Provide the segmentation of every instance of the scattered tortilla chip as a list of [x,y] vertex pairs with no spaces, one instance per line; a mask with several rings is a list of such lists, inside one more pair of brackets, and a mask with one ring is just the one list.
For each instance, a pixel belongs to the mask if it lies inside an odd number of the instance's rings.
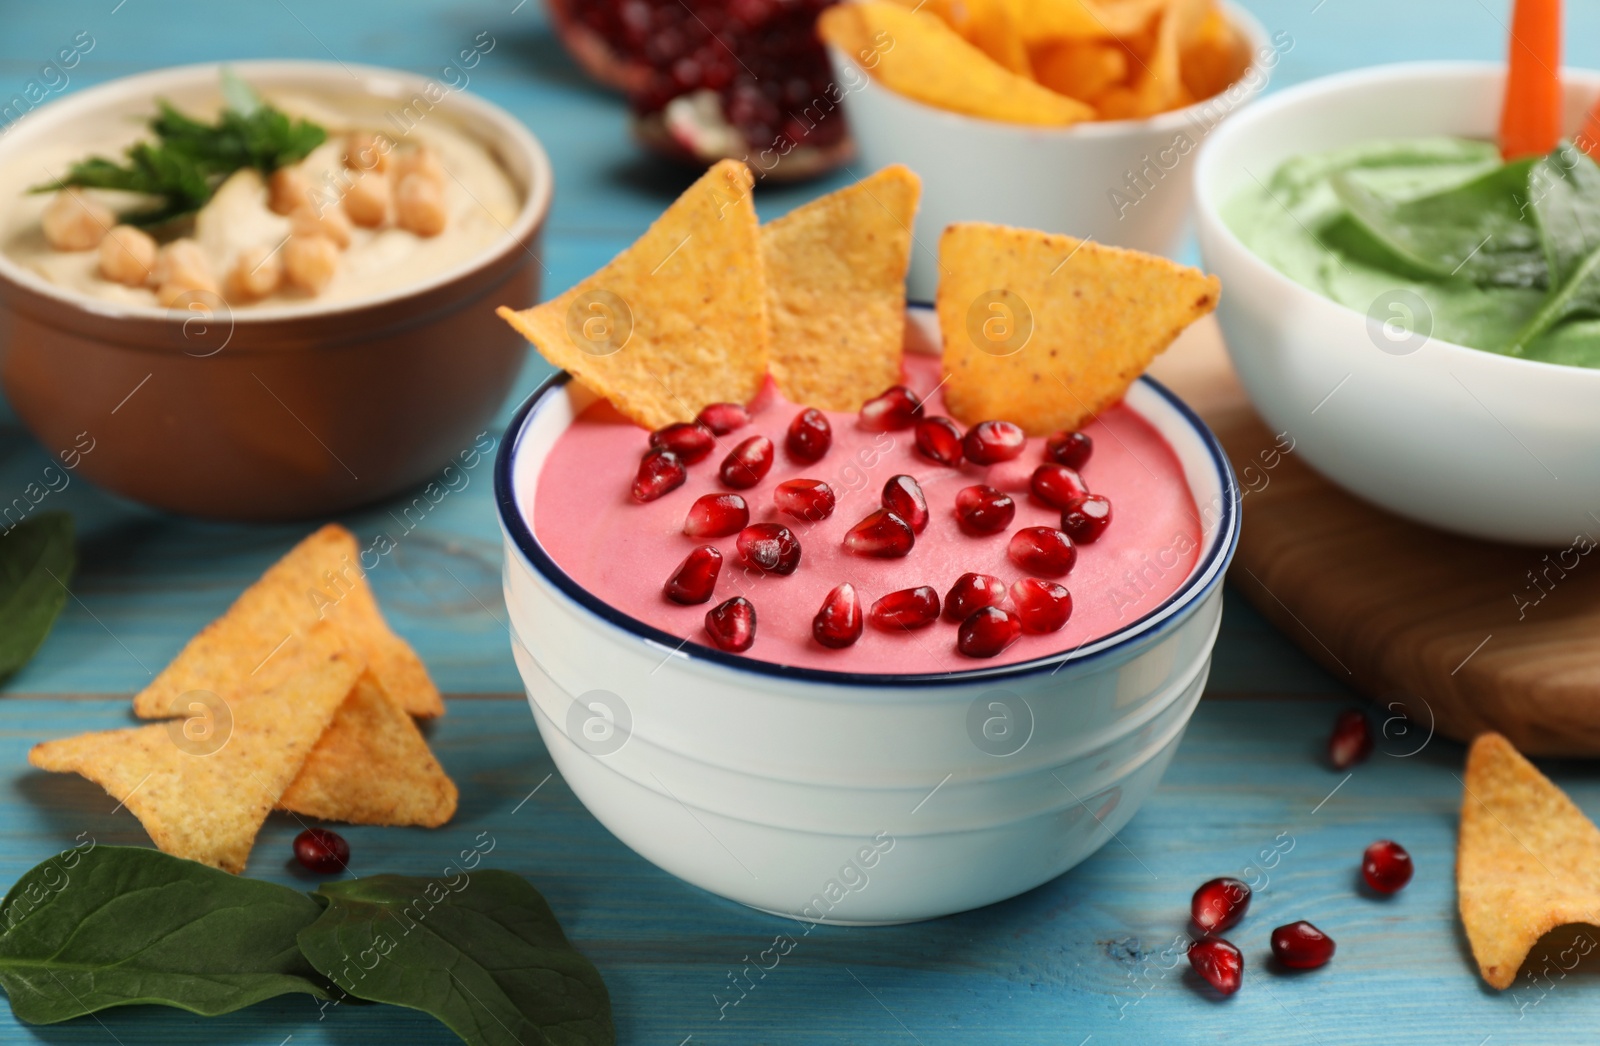
[[1467,756],[1457,855],[1457,888],[1462,922],[1485,982],[1500,990],[1512,985],[1533,944],[1555,927],[1577,923],[1600,926],[1600,832],[1573,802],[1498,734],[1487,733],[1475,739]]
[[[818,20],[818,31],[822,38],[858,60],[871,75],[893,91],[936,107],[981,118],[1028,125],[1065,126],[1094,117],[1094,110],[1083,103],[1058,94],[1005,68],[932,13],[904,8],[886,0],[869,0],[826,8]],[[880,48],[873,46],[879,40],[893,40],[893,47]]]
[[255,838],[266,817],[295,777],[365,668],[361,654],[331,625],[310,631],[301,650],[292,656],[297,669],[280,685],[242,700],[223,697],[227,724],[208,723],[218,732],[200,737],[189,733],[191,719],[83,735],[39,744],[28,754],[31,765],[52,772],[75,772],[101,785],[139,820],[162,851],[242,874]]
[[1064,236],[983,223],[961,223],[948,226],[941,239],[937,310],[944,341],[945,398],[952,415],[969,424],[988,419],[1012,420],[1034,436],[1077,428],[1120,399],[1157,354],[1165,350],[1185,327],[1214,308],[1221,288],[1216,278],[1160,257]]
[[530,340],[549,362],[568,371],[636,423],[650,429],[693,419],[702,407],[714,402],[748,402],[760,389],[768,368],[766,301],[757,220],[751,197],[753,181],[749,168],[736,160],[717,162],[663,213],[643,236],[602,269],[553,300],[518,313],[502,306],[497,313]]
[[427,717],[443,715],[443,702],[418,655],[385,623],[360,566],[360,552],[355,536],[342,527],[328,524],[299,543],[241,594],[225,614],[201,631],[134,701],[135,714],[143,718],[163,718],[176,714],[174,703],[189,690],[207,690],[229,697],[282,680],[295,662],[286,656],[322,618],[335,622],[383,685],[412,715]]
[[900,381],[905,322],[905,281],[912,245],[912,227],[920,191],[920,179],[902,165],[892,165],[855,184],[801,206],[762,228],[762,252],[767,275],[768,313],[772,327],[771,368],[776,383],[790,400],[826,410],[855,411],[867,400]]
[[1091,104],[1109,89],[1122,83],[1128,77],[1128,53],[1116,43],[1100,40],[1078,41],[1069,40],[1050,44],[1034,52],[1035,73],[1040,82],[1050,89]]
[[455,813],[459,791],[444,772],[412,718],[386,694],[370,671],[359,679],[312,750],[300,772],[278,800],[278,808],[319,820],[333,820],[356,824],[440,826]]

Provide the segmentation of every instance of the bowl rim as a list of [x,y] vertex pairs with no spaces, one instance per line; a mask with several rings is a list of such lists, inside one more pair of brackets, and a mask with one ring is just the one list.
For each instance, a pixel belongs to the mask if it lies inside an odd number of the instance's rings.
[[961,685],[1056,673],[1064,666],[1096,663],[1148,638],[1187,607],[1196,606],[1221,581],[1237,547],[1241,528],[1240,491],[1231,462],[1215,434],[1181,398],[1147,374],[1138,379],[1176,411],[1207,455],[1218,476],[1221,496],[1216,539],[1175,591],[1154,608],[1120,628],[1063,651],[1020,662],[937,673],[871,673],[793,666],[722,651],[694,640],[688,640],[634,618],[593,595],[555,563],[535,537],[518,504],[514,487],[515,465],[530,416],[548,396],[570,383],[571,375],[563,369],[544,380],[515,411],[501,439],[494,467],[494,499],[503,534],[513,543],[527,565],[581,609],[636,638],[685,655],[688,659],[763,676],[803,682],[872,689]]
[[[1222,162],[1218,157],[1235,136],[1247,135],[1255,122],[1327,94],[1337,94],[1349,87],[1389,82],[1400,83],[1455,78],[1504,77],[1505,65],[1496,61],[1444,59],[1385,63],[1316,77],[1278,91],[1216,127],[1201,146],[1194,173],[1194,204],[1197,223],[1207,225],[1230,249],[1249,259],[1257,268],[1256,278],[1270,278],[1278,292],[1308,295],[1347,316],[1364,322],[1367,315],[1289,277],[1246,244],[1220,214],[1224,201],[1216,200],[1210,186],[1210,171]],[[1600,383],[1600,369],[1512,356],[1429,336],[1428,342],[1445,354],[1447,363],[1482,368],[1505,368],[1533,373],[1543,370],[1573,380]],[[1563,66],[1563,82],[1600,88],[1600,70]]]
[[[540,141],[520,120],[498,105],[466,89],[448,89],[435,108],[456,108],[494,125],[501,136],[492,145],[522,154],[529,164],[529,179],[518,212],[502,236],[459,264],[423,279],[378,293],[321,305],[314,303],[225,309],[229,322],[240,327],[324,319],[380,308],[425,295],[490,267],[514,251],[526,251],[537,259],[530,242],[550,210],[554,185],[553,167]],[[31,111],[20,123],[30,125],[44,121],[60,121],[122,101],[136,91],[153,103],[162,91],[217,78],[225,67],[244,78],[300,79],[309,85],[330,81],[346,86],[355,77],[354,88],[380,98],[385,94],[372,90],[374,83],[387,81],[398,84],[407,97],[422,95],[427,84],[439,82],[422,74],[380,66],[315,59],[242,59],[167,66],[119,77],[70,92]],[[194,322],[192,313],[179,313],[155,305],[129,304],[98,299],[40,278],[0,249],[0,280],[95,318],[176,325]]]
[[831,43],[825,45],[835,67],[847,64],[873,89],[882,91],[910,107],[930,116],[947,120],[954,128],[1019,131],[1057,140],[1076,138],[1110,138],[1132,133],[1176,132],[1188,128],[1206,107],[1221,99],[1253,73],[1258,75],[1256,82],[1248,85],[1225,108],[1224,115],[1230,114],[1263,93],[1270,86],[1271,70],[1276,66],[1262,64],[1262,50],[1270,50],[1273,37],[1254,14],[1233,0],[1219,0],[1231,25],[1248,37],[1251,61],[1233,82],[1216,94],[1181,108],[1141,117],[1106,120],[1091,119],[1065,126],[1032,125],[992,119],[940,108],[896,91],[877,81],[853,58]]

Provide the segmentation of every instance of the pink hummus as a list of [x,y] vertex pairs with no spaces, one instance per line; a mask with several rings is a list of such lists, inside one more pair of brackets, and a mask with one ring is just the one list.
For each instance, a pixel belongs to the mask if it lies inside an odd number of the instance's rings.
[[[1043,461],[1043,439],[1032,439],[1019,459],[993,466],[941,467],[916,452],[912,429],[877,434],[859,429],[853,413],[830,413],[833,447],[819,463],[798,465],[783,451],[786,428],[802,407],[784,399],[770,386],[752,407],[753,423],[725,436],[710,456],[690,468],[687,483],[653,502],[638,504],[629,489],[649,435],[599,401],[558,438],[539,474],[531,529],[554,561],[587,591],[642,622],[694,643],[710,645],[702,627],[706,611],[725,599],[744,594],[757,610],[757,639],[745,656],[779,664],[853,672],[938,674],[1030,660],[1073,649],[1128,625],[1167,599],[1188,578],[1200,553],[1201,519],[1173,450],[1151,425],[1124,404],[1109,410],[1085,429],[1094,441],[1093,457],[1080,471],[1090,489],[1111,499],[1114,521],[1099,541],[1079,546],[1075,569],[1059,581],[1074,595],[1074,614],[1063,629],[1051,634],[1027,634],[997,657],[977,661],[956,651],[956,625],[943,619],[921,630],[885,632],[868,625],[860,640],[846,649],[825,649],[811,638],[811,620],[832,588],[849,580],[861,595],[864,612],[886,592],[930,584],[943,598],[959,575],[969,571],[991,574],[1010,584],[1023,574],[1005,552],[1012,533],[1024,526],[1059,526],[1060,514],[1027,494],[1031,471]],[[790,576],[764,576],[746,570],[739,561],[734,535],[706,540],[681,533],[687,508],[702,494],[722,492],[717,466],[732,446],[757,433],[770,437],[778,449],[772,469],[759,485],[739,492],[750,506],[751,522],[780,522],[792,529],[803,548],[799,568]],[[907,557],[895,559],[862,558],[842,549],[843,534],[879,505],[885,481],[900,473],[912,475],[924,490],[932,518]],[[1014,523],[1001,533],[974,537],[960,531],[952,509],[957,490],[982,482],[1011,493],[1018,506]],[[705,604],[685,607],[666,600],[661,588],[691,549],[706,542],[718,547],[725,559],[713,598]],[[832,517],[811,525],[776,512],[772,490],[785,479],[823,479],[839,500]],[[939,382],[938,358],[907,356],[907,385],[923,395]],[[946,413],[937,391],[925,403],[929,415]]]

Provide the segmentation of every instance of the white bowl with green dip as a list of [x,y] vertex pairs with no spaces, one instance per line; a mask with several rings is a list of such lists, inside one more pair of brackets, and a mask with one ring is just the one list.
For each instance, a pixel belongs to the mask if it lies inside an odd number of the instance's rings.
[[[1217,128],[1203,148],[1196,171],[1197,226],[1206,268],[1221,276],[1225,289],[1218,314],[1234,364],[1255,406],[1276,431],[1289,431],[1307,462],[1346,489],[1403,516],[1467,536],[1535,545],[1570,545],[1578,535],[1600,535],[1600,166],[1573,150],[1514,166],[1502,164],[1495,146],[1504,72],[1499,64],[1454,62],[1381,66],[1315,80],[1271,96]],[[1600,72],[1564,72],[1567,133],[1576,137],[1600,89]]]

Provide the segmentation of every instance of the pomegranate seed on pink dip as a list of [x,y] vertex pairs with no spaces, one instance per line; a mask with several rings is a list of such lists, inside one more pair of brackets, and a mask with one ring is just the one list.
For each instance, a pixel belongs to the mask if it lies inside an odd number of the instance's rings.
[[[741,564],[735,537],[697,538],[682,533],[689,508],[703,495],[725,493],[715,455],[689,468],[686,483],[646,503],[635,501],[630,488],[650,436],[599,401],[557,439],[538,475],[531,529],[555,562],[594,595],[638,620],[694,643],[710,645],[705,629],[706,605],[678,605],[663,596],[663,586],[696,545],[713,544],[726,559],[710,603],[745,596],[759,615],[759,633],[744,657],[809,668],[881,673],[942,673],[1026,661],[1065,651],[1125,626],[1158,606],[1182,584],[1196,563],[1200,546],[1199,514],[1173,451],[1155,429],[1126,406],[1115,406],[1085,428],[1095,452],[1080,470],[1084,484],[1116,505],[1115,519],[1095,542],[1082,548],[1070,572],[1053,580],[1071,591],[1072,616],[1058,632],[1024,633],[996,656],[980,661],[957,652],[957,626],[943,619],[914,631],[870,629],[849,646],[831,650],[813,638],[813,620],[834,590],[849,582],[864,608],[894,592],[926,585],[946,594],[965,573],[992,575],[1006,587],[1028,574],[1008,558],[1009,537],[1022,527],[1060,527],[1061,509],[1017,495],[1014,521],[993,535],[963,533],[954,511],[957,492],[986,482],[992,468],[968,463],[954,468],[934,462],[917,449],[917,434],[909,427],[879,432],[861,425],[857,412],[827,412],[833,443],[818,461],[800,462],[781,452],[757,482],[738,491],[748,504],[750,524],[784,524],[805,551],[792,575],[762,574]],[[926,500],[930,519],[907,556],[883,558],[853,554],[842,546],[845,533],[883,505],[885,483],[899,474],[914,478]],[[787,401],[769,383],[735,437],[721,437],[721,454],[759,434],[781,445],[795,416],[810,405]],[[797,479],[821,480],[834,492],[837,507],[824,519],[810,523],[780,512],[775,494],[778,484]],[[906,359],[907,385],[919,395],[939,384],[939,359],[912,356]],[[1045,438],[1031,438],[1018,458],[1024,481],[1046,457]],[[928,417],[948,413],[936,391],[922,404]]]

